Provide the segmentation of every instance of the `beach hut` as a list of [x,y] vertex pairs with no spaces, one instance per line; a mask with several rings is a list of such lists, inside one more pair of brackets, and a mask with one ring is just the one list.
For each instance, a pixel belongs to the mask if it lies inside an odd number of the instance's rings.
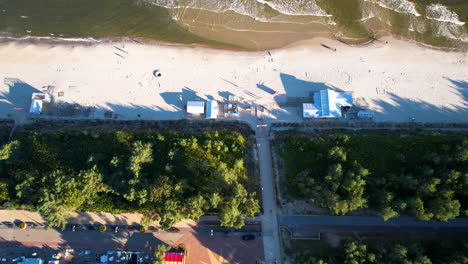
[[32,100],[30,108],[30,113],[35,114],[42,114],[43,110],[43,104],[45,103],[49,103],[51,102],[51,98],[48,94],[40,93],[33,93],[32,96]]
[[204,114],[205,101],[188,101],[187,104],[187,113],[196,114]]
[[219,111],[218,102],[213,100],[207,102],[206,117],[208,119],[212,119],[217,118],[218,113]]

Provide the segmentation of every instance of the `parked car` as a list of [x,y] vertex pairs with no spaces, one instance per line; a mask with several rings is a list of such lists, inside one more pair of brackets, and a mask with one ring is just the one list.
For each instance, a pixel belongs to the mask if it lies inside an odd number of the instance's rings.
[[15,224],[11,222],[7,221],[4,221],[3,224],[9,228],[14,228],[15,226]]
[[245,235],[244,234],[241,238],[243,239],[241,240],[253,240],[255,239],[255,235],[249,234]]
[[158,228],[153,226],[149,226],[147,229],[148,231],[153,232],[158,232]]
[[28,228],[33,229],[37,227],[38,225],[36,223],[32,222],[25,222]]
[[87,224],[83,226],[87,229],[85,230],[98,230],[98,226],[96,226],[91,224]]
[[166,231],[170,233],[177,233],[181,231],[177,228],[175,227],[171,227],[166,230]]

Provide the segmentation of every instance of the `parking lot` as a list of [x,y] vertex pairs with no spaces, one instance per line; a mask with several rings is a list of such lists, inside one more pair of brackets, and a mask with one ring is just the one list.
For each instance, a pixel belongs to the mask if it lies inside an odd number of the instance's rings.
[[101,249],[82,247],[51,247],[46,245],[38,246],[28,246],[13,242],[0,242],[0,257],[1,263],[16,263],[21,262],[23,258],[39,258],[44,260],[45,262],[57,260],[61,263],[121,263],[138,264],[151,263],[151,252],[148,250],[131,250]]

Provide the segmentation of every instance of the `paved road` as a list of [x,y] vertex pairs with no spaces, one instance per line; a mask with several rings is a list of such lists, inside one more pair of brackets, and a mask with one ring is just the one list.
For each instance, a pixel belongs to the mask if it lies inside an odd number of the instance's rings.
[[263,187],[262,192],[263,207],[264,213],[261,218],[262,224],[264,249],[265,255],[265,261],[267,264],[274,263],[280,263],[281,259],[281,254],[279,240],[276,204],[272,173],[272,166],[269,139],[265,137],[268,133],[265,132],[266,128],[257,128],[257,145],[259,160],[259,165],[262,187]]
[[334,232],[345,233],[349,232],[372,233],[394,233],[417,234],[439,233],[450,234],[468,234],[468,218],[464,218],[454,219],[447,222],[433,221],[424,221],[409,217],[400,217],[391,219],[386,222],[380,217],[348,216],[279,216],[278,221],[280,226],[288,227],[293,232],[293,236],[298,237],[317,237],[319,232]]

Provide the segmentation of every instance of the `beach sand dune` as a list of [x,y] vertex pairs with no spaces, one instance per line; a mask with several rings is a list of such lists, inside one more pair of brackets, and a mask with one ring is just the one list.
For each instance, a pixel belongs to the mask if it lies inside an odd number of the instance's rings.
[[[207,99],[223,101],[230,95],[237,95],[244,101],[251,101],[266,108],[262,115],[266,122],[284,121],[293,122],[302,120],[298,102],[307,101],[312,92],[327,88],[352,92],[355,102],[376,112],[375,121],[403,121],[414,120],[422,122],[440,121],[455,122],[468,122],[468,69],[466,52],[447,52],[421,47],[409,42],[388,38],[383,42],[375,42],[366,46],[352,47],[327,39],[317,39],[281,49],[261,52],[243,52],[209,49],[198,47],[128,43],[104,43],[91,46],[46,44],[4,43],[0,45],[0,118],[13,117],[27,114],[31,92],[48,90],[68,117],[164,120],[185,118],[184,107],[187,100]],[[257,119],[247,112],[241,111],[239,118],[254,124]]]

